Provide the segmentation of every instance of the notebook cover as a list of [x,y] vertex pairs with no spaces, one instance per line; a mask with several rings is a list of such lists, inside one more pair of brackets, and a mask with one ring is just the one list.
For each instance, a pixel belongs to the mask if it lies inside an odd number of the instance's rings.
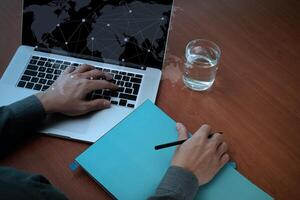
[[[149,100],[147,100],[140,106],[106,134],[90,147],[76,158],[75,161],[100,184],[116,198],[122,200],[138,200],[145,199],[154,194],[156,189],[169,166],[176,147],[162,149],[158,151],[154,150],[154,146],[164,143],[177,140],[176,122],[162,111]],[[232,200],[237,199],[272,199],[263,196],[267,194],[263,192],[244,178],[229,165],[227,165],[212,183],[202,188],[196,197],[202,200],[221,199],[216,197]],[[243,198],[247,195],[253,198]],[[261,195],[253,195],[257,193],[263,193]],[[262,198],[254,198],[255,197],[264,197]]]

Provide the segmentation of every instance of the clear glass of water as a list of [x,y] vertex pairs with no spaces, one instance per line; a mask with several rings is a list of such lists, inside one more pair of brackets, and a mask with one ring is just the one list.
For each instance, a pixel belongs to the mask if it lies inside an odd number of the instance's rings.
[[184,67],[183,81],[185,85],[193,90],[199,91],[203,91],[209,89],[213,85],[216,75],[221,54],[220,48],[214,43],[208,40],[202,39],[197,39],[189,42],[187,46],[185,55],[186,59]]

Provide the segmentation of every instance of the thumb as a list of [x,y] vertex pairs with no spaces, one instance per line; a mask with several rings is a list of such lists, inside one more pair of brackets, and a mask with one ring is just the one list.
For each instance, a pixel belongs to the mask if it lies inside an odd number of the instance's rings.
[[96,99],[94,100],[88,101],[87,104],[87,110],[88,108],[87,112],[95,111],[100,110],[107,108],[109,108],[111,104],[109,103],[111,102],[105,99]]
[[188,133],[186,127],[181,123],[176,123],[176,128],[178,132],[178,140],[183,140],[188,138]]

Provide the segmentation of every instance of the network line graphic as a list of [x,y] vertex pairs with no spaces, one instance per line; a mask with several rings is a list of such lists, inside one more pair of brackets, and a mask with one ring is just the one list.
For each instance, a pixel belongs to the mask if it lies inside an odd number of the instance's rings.
[[[144,66],[158,64],[162,63],[167,37],[171,9],[170,5],[153,4],[145,3],[141,1],[130,1],[132,2],[122,1],[116,5],[109,3],[110,1],[103,2],[96,5],[91,5],[91,1],[81,1],[81,6],[78,2],[71,3],[59,1],[59,6],[55,4],[37,5],[31,5],[26,8],[24,12],[32,13],[33,17],[29,19],[31,35],[35,43],[36,47],[41,47],[49,49],[62,50],[73,53],[86,55],[103,59],[104,60],[112,60],[124,63],[128,62]],[[41,26],[41,21],[45,20],[46,16],[48,19],[49,23]]]

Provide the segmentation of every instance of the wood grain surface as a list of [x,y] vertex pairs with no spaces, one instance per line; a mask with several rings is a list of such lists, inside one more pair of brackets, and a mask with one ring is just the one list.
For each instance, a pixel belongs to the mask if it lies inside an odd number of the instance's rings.
[[[283,199],[292,200],[300,198],[300,123],[300,62],[299,58],[300,48],[300,4],[297,0],[176,0],[168,43],[168,49],[164,67],[164,71],[156,103],[175,120],[182,122],[193,132],[203,123],[209,123],[214,130],[223,131],[226,140],[229,144],[231,157],[237,162],[239,171],[254,183],[277,199]],[[51,182],[71,199],[111,199],[90,177],[80,170],[75,173],[70,172],[68,166],[76,156],[89,146],[88,144],[39,135],[25,143],[9,156],[0,161],[1,165],[14,167],[20,169],[45,175]],[[195,92],[186,88],[181,81],[184,51],[187,43],[195,38],[204,38],[214,41],[221,47],[222,55],[216,81],[212,88],[206,92]],[[18,46],[21,40],[21,0],[0,0],[0,73],[3,73]]]

